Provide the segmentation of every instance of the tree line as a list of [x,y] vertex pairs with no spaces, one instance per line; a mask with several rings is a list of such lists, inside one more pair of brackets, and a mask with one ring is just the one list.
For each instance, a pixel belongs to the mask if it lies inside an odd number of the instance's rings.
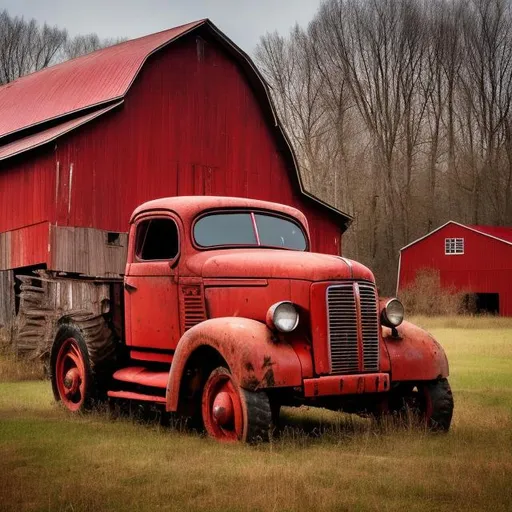
[[12,17],[6,9],[0,12],[0,86],[8,83],[26,74],[37,71],[54,64],[121,42],[124,39],[101,39],[94,33],[70,37],[67,30],[45,24],[41,25],[34,19],[27,20],[22,17]]
[[325,0],[306,29],[296,26],[285,36],[273,32],[262,37],[256,51],[256,61],[271,86],[274,101],[297,153],[303,178],[310,191],[355,217],[343,240],[343,253],[367,264],[375,271],[385,293],[393,293],[396,280],[399,248],[450,219],[468,224],[512,225],[512,0]]

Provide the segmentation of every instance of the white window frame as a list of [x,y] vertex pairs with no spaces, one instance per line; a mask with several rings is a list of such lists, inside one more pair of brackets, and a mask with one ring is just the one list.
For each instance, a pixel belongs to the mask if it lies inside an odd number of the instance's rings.
[[445,238],[445,255],[453,256],[454,255],[463,255],[465,251],[465,243],[464,238],[458,237],[456,238]]

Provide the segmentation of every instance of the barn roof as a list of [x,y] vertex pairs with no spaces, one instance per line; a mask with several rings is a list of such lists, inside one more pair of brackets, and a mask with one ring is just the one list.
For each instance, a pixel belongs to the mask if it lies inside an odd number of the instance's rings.
[[54,126],[40,131],[31,135],[13,141],[0,147],[0,160],[3,160],[50,142],[67,133],[115,108],[123,103],[123,99],[108,106],[84,115],[77,117]]
[[491,226],[475,225],[467,226],[474,230],[498,239],[502,241],[509,242],[512,244],[512,227]]
[[[239,64],[244,70],[263,106],[270,114],[281,150],[292,163],[295,169],[301,193],[329,210],[342,219],[342,224],[345,230],[352,220],[351,216],[317,198],[305,190],[298,168],[298,164],[290,142],[279,120],[271,99],[268,86],[250,58],[212,23],[207,18],[136,39],[130,40],[42,70],[20,78],[0,88],[0,160],[4,160],[49,142],[107,112],[106,106],[117,106],[124,98],[145,62],[152,54],[196,30],[207,30]],[[88,116],[93,110],[95,115]]]
[[202,20],[105,48],[22,77],[0,88],[0,139],[6,136],[48,121],[124,97],[147,58],[154,52],[192,30],[206,21]]
[[510,245],[512,245],[512,227],[491,226],[471,225],[466,225],[450,220],[432,231],[408,244],[400,249],[400,252],[414,245],[430,236],[450,224],[453,224],[488,237],[492,238]]

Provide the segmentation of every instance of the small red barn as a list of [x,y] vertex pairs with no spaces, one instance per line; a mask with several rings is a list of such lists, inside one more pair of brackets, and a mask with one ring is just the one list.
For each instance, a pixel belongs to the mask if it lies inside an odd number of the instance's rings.
[[503,316],[512,316],[512,227],[476,226],[464,225],[453,221],[449,221],[423,237],[414,241],[400,250],[399,270],[398,274],[397,293],[404,289],[414,281],[419,270],[426,269],[434,269],[439,272],[441,287],[459,290],[476,295],[478,309],[498,313]]
[[[15,312],[36,311],[34,284],[25,280],[15,297],[14,284],[37,269],[51,275],[96,278],[118,278],[124,271],[128,222],[132,210],[141,203],[158,197],[182,195],[215,195],[247,197],[284,203],[302,209],[310,223],[313,251],[340,254],[342,237],[351,217],[317,199],[304,190],[291,146],[278,120],[266,84],[249,57],[208,20],[202,20],[130,41],[30,74],[0,88],[0,299],[0,328],[8,324]],[[73,282],[68,295],[60,298],[74,304],[89,293]],[[35,317],[26,322],[26,330],[36,336]],[[39,301],[41,308],[54,308]]]

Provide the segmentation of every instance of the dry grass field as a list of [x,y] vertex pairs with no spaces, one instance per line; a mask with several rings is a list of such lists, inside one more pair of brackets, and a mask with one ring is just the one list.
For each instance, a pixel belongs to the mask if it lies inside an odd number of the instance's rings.
[[428,329],[441,341],[448,353],[455,401],[453,428],[448,435],[431,435],[417,428],[389,426],[380,427],[369,420],[319,410],[285,409],[287,427],[282,436],[269,444],[256,446],[220,445],[202,436],[162,426],[156,421],[142,423],[131,418],[111,419],[107,412],[73,416],[54,404],[48,382],[19,380],[32,374],[26,369],[17,373],[8,357],[0,361],[0,448],[0,509],[6,511],[73,511],[120,510],[124,511],[189,510],[229,511],[234,510],[442,511],[473,510],[498,512],[512,510],[512,321],[506,319],[418,318],[417,322]]

